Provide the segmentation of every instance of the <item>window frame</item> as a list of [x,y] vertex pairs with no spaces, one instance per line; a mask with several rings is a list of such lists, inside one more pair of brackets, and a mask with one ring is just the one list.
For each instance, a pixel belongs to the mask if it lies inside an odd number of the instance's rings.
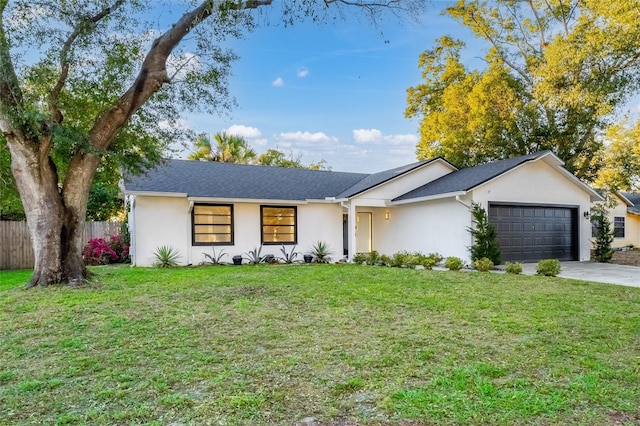
[[[234,245],[234,239],[235,235],[234,228],[234,204],[223,204],[201,203],[195,203],[192,209],[191,216],[192,240],[192,246],[227,246]],[[196,239],[196,222],[195,224],[196,208],[197,206],[214,207],[228,207],[230,210],[230,234],[230,242],[197,242]],[[205,233],[208,234],[213,234],[211,233]]]
[[[626,218],[623,216],[615,216],[613,222],[613,234],[614,238],[625,238]],[[619,236],[618,233],[622,233]],[[621,223],[621,226],[618,225]]]
[[[260,227],[261,245],[297,245],[298,239],[298,220],[297,206],[293,206],[271,205],[260,205]],[[293,241],[289,242],[271,242],[265,241],[265,226],[291,226],[289,225],[265,225],[264,220],[264,212],[265,208],[289,209],[293,209],[293,215],[294,221],[293,228]]]

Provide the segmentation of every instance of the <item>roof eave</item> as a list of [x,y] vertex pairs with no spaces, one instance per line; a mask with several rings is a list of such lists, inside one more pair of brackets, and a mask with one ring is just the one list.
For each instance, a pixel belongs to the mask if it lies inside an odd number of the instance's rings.
[[393,201],[393,200],[388,203],[389,206],[409,204],[422,202],[435,200],[449,198],[453,198],[457,196],[461,196],[466,195],[467,191],[457,191],[453,192],[439,194],[436,194],[428,196],[411,198],[402,200]]
[[162,197],[181,198],[188,197],[187,193],[170,192],[148,191],[126,190],[124,192],[125,195],[136,195],[143,196],[158,197]]

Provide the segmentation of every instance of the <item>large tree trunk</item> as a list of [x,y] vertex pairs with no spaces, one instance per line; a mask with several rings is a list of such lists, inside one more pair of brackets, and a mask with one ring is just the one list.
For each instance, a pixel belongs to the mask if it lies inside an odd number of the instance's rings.
[[55,166],[47,155],[41,155],[40,148],[48,143],[46,139],[40,142],[24,141],[8,138],[8,146],[11,152],[12,160],[11,167],[22,199],[35,257],[34,273],[26,287],[43,286],[59,283],[79,284],[85,281],[87,272],[82,258],[84,218],[86,211],[86,197],[84,197],[84,210],[81,203],[79,215],[77,206],[71,207],[65,205],[63,197],[58,187],[58,177]]

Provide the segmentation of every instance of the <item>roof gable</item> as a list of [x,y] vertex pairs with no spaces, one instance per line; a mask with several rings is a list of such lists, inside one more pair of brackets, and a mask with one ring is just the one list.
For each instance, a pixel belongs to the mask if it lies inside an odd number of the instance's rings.
[[619,193],[632,205],[627,204],[627,211],[630,213],[640,215],[640,193],[623,192]]
[[495,161],[458,170],[404,194],[391,201],[398,202],[409,202],[416,199],[433,198],[447,194],[463,193],[471,190],[514,169],[519,166],[528,162],[544,159],[551,164],[558,166],[557,171],[564,172],[565,176],[588,191],[593,199],[601,198],[596,192],[563,168],[563,162],[550,151],[544,151],[536,153],[520,156],[508,159]]

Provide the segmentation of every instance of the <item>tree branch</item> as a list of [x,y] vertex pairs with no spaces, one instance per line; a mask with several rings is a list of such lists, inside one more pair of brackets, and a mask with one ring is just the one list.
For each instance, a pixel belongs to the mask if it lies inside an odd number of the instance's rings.
[[86,18],[79,22],[68,37],[64,44],[60,54],[60,67],[61,71],[56,83],[50,92],[48,98],[48,105],[52,122],[58,123],[62,122],[62,114],[57,104],[59,96],[67,80],[70,64],[68,56],[73,44],[80,35],[86,31],[93,28],[100,20],[106,17],[123,4],[125,0],[116,0],[113,5],[107,7],[97,14]]
[[4,29],[4,13],[8,0],[0,0],[0,131],[6,136],[13,134],[23,137],[27,133],[23,126],[19,124],[15,118],[15,114],[22,108],[23,96],[10,54],[10,45]]

